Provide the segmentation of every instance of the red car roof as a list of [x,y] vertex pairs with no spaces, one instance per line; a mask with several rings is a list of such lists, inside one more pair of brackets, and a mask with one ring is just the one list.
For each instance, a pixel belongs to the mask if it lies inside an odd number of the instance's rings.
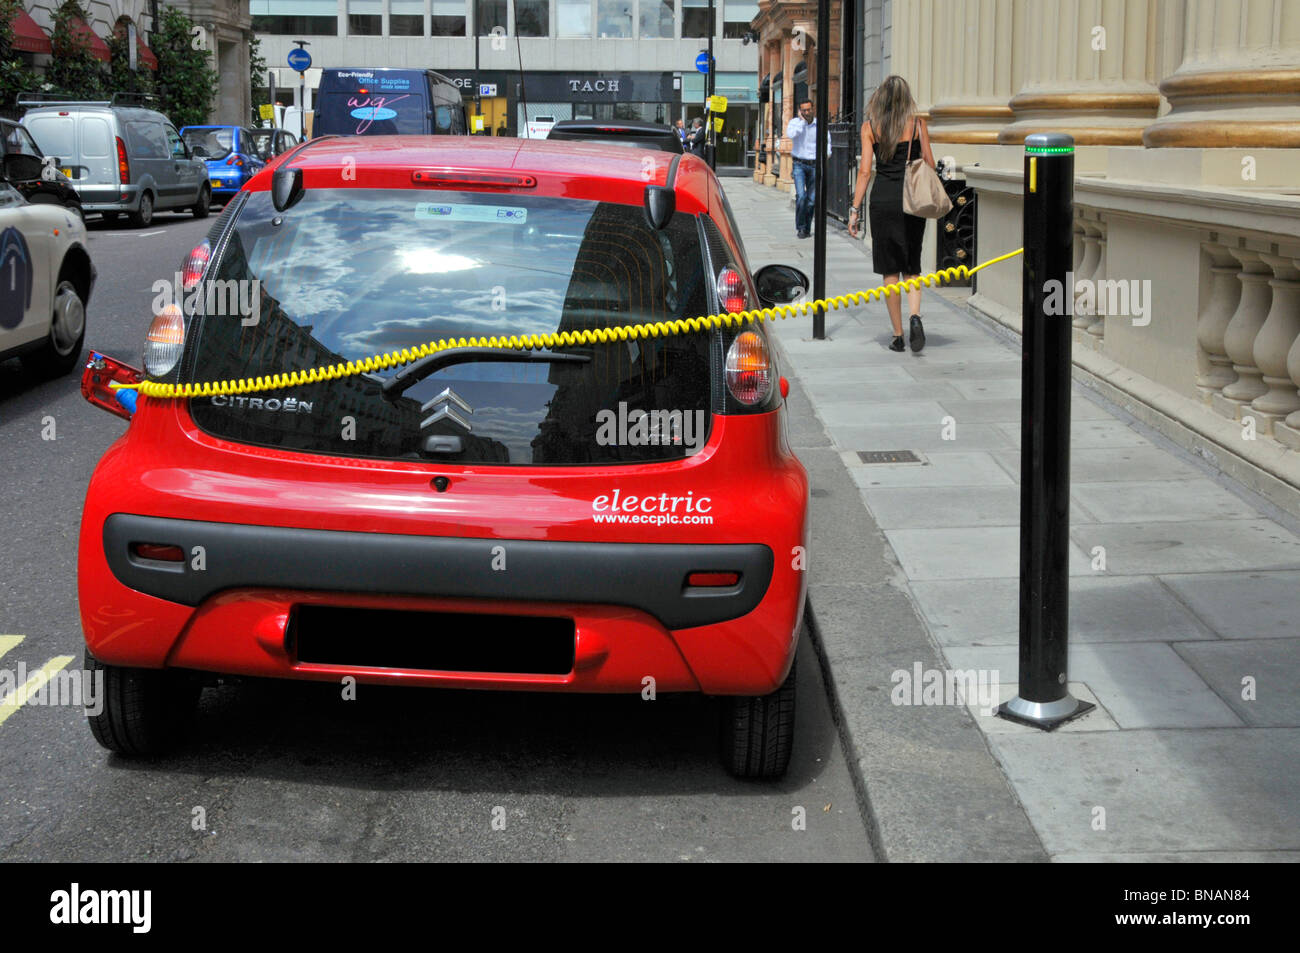
[[[272,164],[247,184],[250,191],[269,190],[272,170],[283,160],[304,170],[304,188],[423,188],[412,180],[413,171],[433,169],[524,173],[537,177],[537,187],[505,189],[509,192],[642,204],[646,185],[665,185],[674,154],[584,141],[556,141],[476,136],[430,136],[402,135],[322,138]],[[679,209],[695,215],[707,209],[708,167],[698,156],[682,155],[674,185]]]

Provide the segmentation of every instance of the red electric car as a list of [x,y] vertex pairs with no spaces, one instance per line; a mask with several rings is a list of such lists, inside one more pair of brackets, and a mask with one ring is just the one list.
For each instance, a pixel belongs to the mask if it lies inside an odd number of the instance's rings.
[[185,383],[242,380],[363,360],[440,339],[573,332],[740,311],[797,299],[809,284],[798,270],[772,265],[751,276],[727,201],[710,169],[696,157],[591,144],[534,140],[400,136],[316,139],[282,156],[247,184],[184,264],[180,307],[160,307],[146,340],[143,372],[95,354],[82,381],[88,399],[131,420],[100,462],[89,485],[80,536],[79,597],[89,670],[104,672],[104,707],[89,719],[97,741],[115,752],[147,755],[176,743],[210,673],[414,686],[585,692],[699,692],[726,697],[723,758],[738,776],[773,777],[785,772],[794,731],[794,660],[805,594],[808,479],[784,436],[783,383],[762,325],[525,350],[457,346],[393,367],[283,388],[179,399],[108,390],[109,380]]

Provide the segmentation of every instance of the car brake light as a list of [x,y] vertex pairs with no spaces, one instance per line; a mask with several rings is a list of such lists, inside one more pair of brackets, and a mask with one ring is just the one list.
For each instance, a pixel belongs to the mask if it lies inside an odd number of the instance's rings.
[[729,266],[722,269],[717,279],[717,289],[724,313],[738,313],[746,310],[747,298],[744,282],[740,275],[735,269]]
[[745,331],[736,337],[727,352],[725,367],[725,376],[728,390],[736,400],[745,405],[756,405],[768,396],[772,382],[772,370],[767,345],[761,336],[752,331]]
[[130,183],[130,175],[128,159],[124,143],[122,137],[116,137],[116,146],[118,162],[119,181],[121,185],[126,185]]
[[534,176],[523,174],[474,172],[454,170],[435,170],[416,170],[412,174],[412,182],[437,188],[454,188],[467,186],[482,188],[533,188],[538,182]]
[[155,543],[138,543],[131,544],[131,551],[136,557],[144,559],[171,562],[184,562],[184,552],[181,546]]
[[225,164],[229,166],[243,166],[243,160],[237,155],[233,155],[229,158],[228,158]]
[[687,576],[687,587],[733,587],[739,583],[740,574],[735,572],[692,572]]
[[175,367],[181,356],[183,349],[185,329],[183,316],[178,306],[173,303],[164,307],[161,313],[155,317],[147,333],[144,350],[144,367],[147,374],[156,378],[165,375]]
[[195,286],[201,279],[208,263],[210,255],[210,244],[205,240],[193,249],[186,258],[182,268],[182,280],[183,290],[187,291]]

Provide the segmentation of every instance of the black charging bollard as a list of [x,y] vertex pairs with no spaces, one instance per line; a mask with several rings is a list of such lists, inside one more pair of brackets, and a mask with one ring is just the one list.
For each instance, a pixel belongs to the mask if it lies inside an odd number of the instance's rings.
[[1029,135],[1025,141],[1024,189],[1023,328],[1019,638],[1019,693],[997,709],[1002,718],[1050,730],[1091,710],[1095,705],[1075,699],[1068,690],[1068,627],[1070,479],[1069,472],[1072,329],[1068,299],[1074,288],[1065,286],[1072,264],[1073,137],[1058,132]]

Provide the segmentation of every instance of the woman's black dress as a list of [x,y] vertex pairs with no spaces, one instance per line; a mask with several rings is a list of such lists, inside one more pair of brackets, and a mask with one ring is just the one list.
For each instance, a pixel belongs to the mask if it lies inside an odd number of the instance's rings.
[[[906,214],[903,210],[903,189],[908,150],[907,142],[899,142],[889,160],[881,161],[878,141],[873,144],[875,180],[871,189],[869,210],[874,271],[882,275],[920,275],[921,248],[926,221],[923,217]],[[915,129],[910,151],[913,158],[921,156],[923,148]]]

